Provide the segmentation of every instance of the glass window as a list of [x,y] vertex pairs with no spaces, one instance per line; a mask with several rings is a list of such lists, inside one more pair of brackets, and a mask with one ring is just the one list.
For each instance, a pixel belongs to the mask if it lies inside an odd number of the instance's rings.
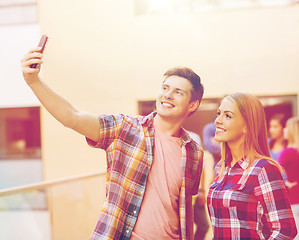
[[0,26],[3,25],[24,24],[33,23],[37,23],[37,0],[0,0]]
[[40,124],[40,107],[25,107],[21,108],[0,108],[0,132],[2,133],[0,136],[0,159],[41,159],[41,147]]

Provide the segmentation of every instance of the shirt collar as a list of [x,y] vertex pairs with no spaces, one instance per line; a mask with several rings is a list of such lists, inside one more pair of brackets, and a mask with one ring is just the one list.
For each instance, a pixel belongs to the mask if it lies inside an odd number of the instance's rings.
[[248,158],[243,159],[245,158],[243,158],[237,162],[239,163],[239,164],[243,170],[246,170],[249,165],[249,161]]
[[145,126],[153,125],[153,121],[155,116],[156,116],[157,112],[153,112],[144,117],[142,117],[141,122],[142,125],[147,125]]
[[181,128],[181,134],[180,132],[181,136],[181,137],[184,143],[186,144],[190,142],[191,142],[192,138],[190,136],[184,128]]
[[[141,124],[144,125],[148,126],[153,125],[154,117],[156,116],[157,112],[154,112],[150,113],[150,114],[146,116],[141,119]],[[191,142],[192,138],[190,136],[184,128],[181,128],[180,136],[182,139],[185,145],[186,144],[188,143]]]
[[[244,170],[246,170],[249,165],[249,161],[248,158],[242,158],[238,161],[237,161],[235,165],[237,164]],[[225,161],[225,165],[228,166],[229,166],[229,161]]]

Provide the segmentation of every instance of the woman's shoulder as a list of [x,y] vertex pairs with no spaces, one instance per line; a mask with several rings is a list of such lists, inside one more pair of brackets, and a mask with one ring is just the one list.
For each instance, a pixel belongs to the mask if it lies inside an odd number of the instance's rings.
[[253,167],[259,171],[259,172],[263,170],[270,171],[275,171],[276,173],[276,171],[280,172],[279,165],[275,160],[265,159],[267,158],[263,158],[261,159],[257,159],[253,165]]
[[260,167],[261,168],[269,164],[273,164],[270,160],[265,158],[260,158],[262,159],[258,159],[254,162],[254,166],[256,167]]
[[281,168],[279,164],[274,160],[268,159],[257,159],[255,165],[255,172],[258,179],[262,179],[264,180],[271,181],[282,180]]

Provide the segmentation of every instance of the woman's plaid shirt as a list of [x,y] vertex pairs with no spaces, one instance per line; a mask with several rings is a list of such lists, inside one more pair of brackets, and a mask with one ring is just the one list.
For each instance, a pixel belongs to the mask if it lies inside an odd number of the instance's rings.
[[[247,159],[241,159],[232,167],[226,167],[226,170],[221,178],[217,176],[214,182],[210,187],[208,195],[208,208],[210,215],[215,239],[293,239],[296,234],[296,228],[293,216],[282,177],[278,167],[267,160],[256,160],[248,170],[246,170],[249,164]],[[219,172],[221,166],[218,163],[216,171]]]
[[[102,209],[95,229],[90,239],[130,239],[131,234],[137,219],[146,186],[147,177],[149,173],[153,159],[154,149],[154,135],[153,119],[155,112],[145,117],[139,116],[135,118],[122,115],[103,115],[99,117],[100,127],[100,139],[97,143],[87,139],[88,143],[92,146],[106,150],[107,158],[106,191],[106,200]],[[183,140],[182,153],[182,166],[183,180],[180,192],[179,211],[181,230],[181,239],[193,239],[193,224],[192,201],[192,195],[197,194],[202,167],[202,162],[203,152],[183,129],[181,135]]]

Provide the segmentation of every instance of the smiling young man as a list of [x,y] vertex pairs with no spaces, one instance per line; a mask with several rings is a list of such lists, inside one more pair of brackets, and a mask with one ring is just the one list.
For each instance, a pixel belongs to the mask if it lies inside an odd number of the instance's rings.
[[[59,122],[85,136],[89,145],[105,150],[107,154],[107,177],[106,200],[101,212],[95,229],[90,239],[127,239],[136,240],[149,239],[193,239],[193,220],[192,195],[197,194],[201,174],[203,153],[198,144],[194,142],[182,127],[184,122],[192,112],[196,111],[201,101],[203,93],[203,87],[199,76],[188,68],[174,68],[167,71],[156,104],[157,111],[147,116],[132,117],[121,114],[96,116],[76,109],[67,101],[47,86],[38,76],[42,62],[43,55],[36,52],[40,49],[36,48],[28,52],[22,60],[22,67],[24,79],[43,105]],[[37,68],[31,68],[30,64],[38,63]]]

